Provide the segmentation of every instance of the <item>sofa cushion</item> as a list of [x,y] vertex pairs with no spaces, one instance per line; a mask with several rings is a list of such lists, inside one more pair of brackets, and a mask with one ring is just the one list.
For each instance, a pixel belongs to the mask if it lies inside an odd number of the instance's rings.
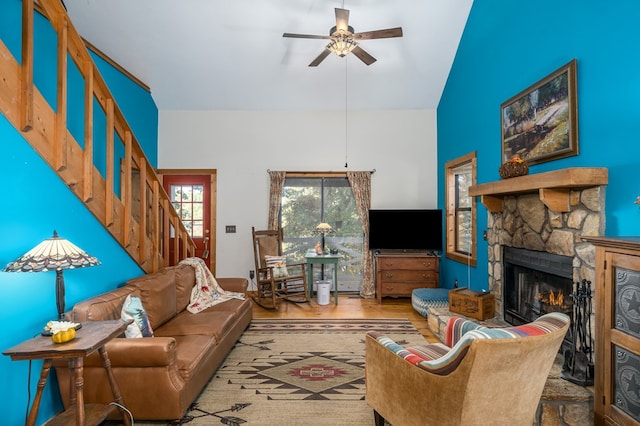
[[175,276],[174,268],[166,268],[154,273],[136,278],[127,282],[127,286],[132,286],[138,289],[143,305],[147,312],[149,320],[153,329],[156,330],[163,324],[172,318],[176,315],[176,299]]
[[75,305],[72,312],[72,319],[76,322],[115,320],[120,319],[121,315],[121,311],[125,298],[129,295],[141,296],[138,288],[124,286],[103,294],[95,296],[89,299],[80,302]]
[[221,311],[213,307],[201,312],[197,314],[193,314],[187,311],[183,311],[174,318],[155,331],[155,336],[164,336],[171,337],[200,334],[210,336],[214,336],[219,343],[222,339],[235,324],[238,315],[232,311]]
[[193,267],[189,265],[179,265],[174,267],[175,275],[176,299],[176,312],[178,313],[185,310],[190,301],[191,292],[195,284],[195,271]]
[[192,376],[193,372],[199,365],[204,357],[208,355],[216,344],[215,337],[210,335],[196,334],[188,335],[175,336],[176,344],[176,359],[179,375],[187,382]]
[[[252,309],[252,305],[249,298],[243,300],[237,299],[231,299],[217,305],[215,305],[215,310],[222,312],[233,312],[237,314],[237,316],[241,316],[247,311]],[[207,310],[203,311],[207,313]]]

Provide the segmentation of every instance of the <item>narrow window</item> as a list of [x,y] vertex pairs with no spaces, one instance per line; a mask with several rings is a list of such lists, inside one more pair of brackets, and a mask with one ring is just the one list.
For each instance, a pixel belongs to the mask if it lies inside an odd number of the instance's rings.
[[476,205],[475,198],[469,196],[468,191],[469,187],[476,184],[476,155],[475,151],[448,162],[445,164],[446,174],[446,254],[447,258],[475,266],[476,262]]

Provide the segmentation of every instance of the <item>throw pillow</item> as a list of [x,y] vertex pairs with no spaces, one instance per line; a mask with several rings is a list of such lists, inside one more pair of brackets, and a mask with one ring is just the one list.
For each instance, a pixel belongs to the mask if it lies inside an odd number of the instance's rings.
[[274,278],[282,278],[288,276],[288,273],[286,265],[286,256],[272,256],[266,255],[265,257],[266,267],[272,267],[273,269]]
[[125,337],[130,338],[153,337],[153,332],[146,312],[139,297],[131,295],[128,295],[125,299],[121,313],[121,319],[125,321],[132,320],[134,321],[126,327],[125,333]]

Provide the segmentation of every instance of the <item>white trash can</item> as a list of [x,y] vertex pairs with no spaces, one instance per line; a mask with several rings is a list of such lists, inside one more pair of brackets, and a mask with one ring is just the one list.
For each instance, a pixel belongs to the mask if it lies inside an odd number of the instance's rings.
[[317,301],[318,305],[328,305],[330,302],[330,297],[332,282],[332,280],[319,280],[316,282],[317,288]]

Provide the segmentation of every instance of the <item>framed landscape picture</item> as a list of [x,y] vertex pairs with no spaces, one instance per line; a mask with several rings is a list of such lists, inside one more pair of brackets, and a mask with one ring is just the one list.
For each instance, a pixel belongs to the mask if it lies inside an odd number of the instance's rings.
[[523,159],[530,165],[553,160],[578,154],[576,72],[576,61],[575,59],[508,100],[501,105],[501,123],[502,163],[516,156]]

